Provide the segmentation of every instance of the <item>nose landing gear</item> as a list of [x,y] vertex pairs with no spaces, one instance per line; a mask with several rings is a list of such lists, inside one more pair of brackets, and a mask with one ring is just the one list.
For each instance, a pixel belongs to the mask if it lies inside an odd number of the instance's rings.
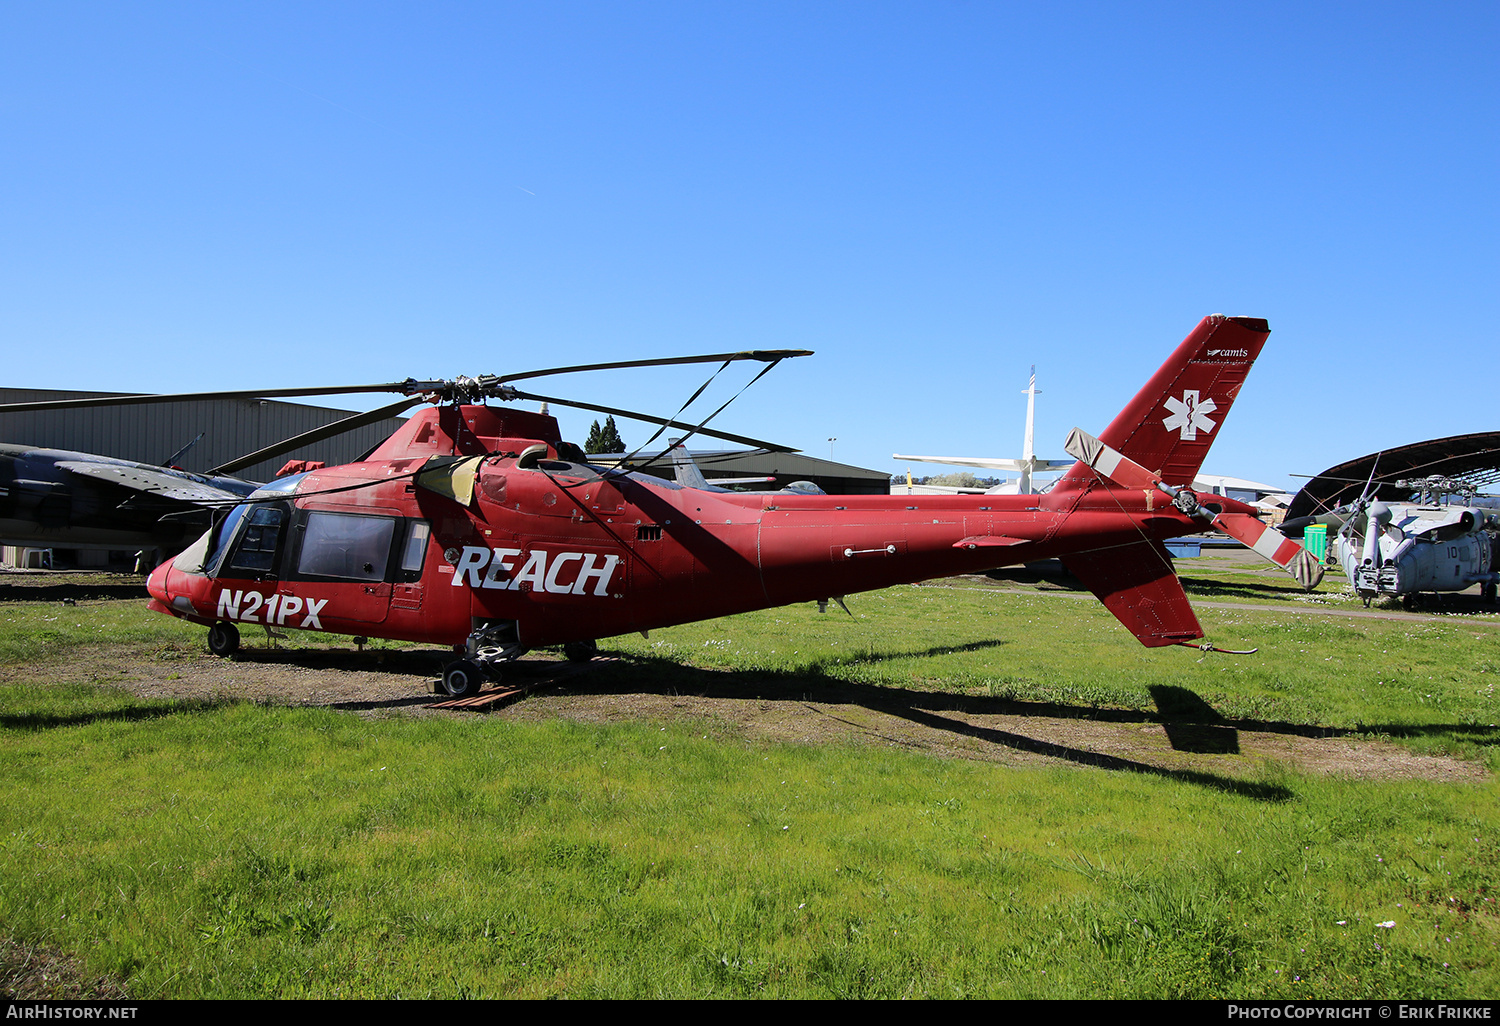
[[208,637],[208,646],[213,655],[223,658],[228,658],[238,651],[240,646],[240,636],[237,628],[233,623],[222,621],[214,624],[209,630]]

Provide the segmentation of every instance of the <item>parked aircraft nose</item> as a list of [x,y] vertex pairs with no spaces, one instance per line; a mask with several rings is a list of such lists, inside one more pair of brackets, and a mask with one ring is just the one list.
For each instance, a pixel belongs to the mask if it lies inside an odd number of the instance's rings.
[[171,560],[167,560],[158,566],[148,577],[147,586],[148,591],[151,596],[164,604],[170,605],[170,594],[167,587],[167,578],[172,566]]

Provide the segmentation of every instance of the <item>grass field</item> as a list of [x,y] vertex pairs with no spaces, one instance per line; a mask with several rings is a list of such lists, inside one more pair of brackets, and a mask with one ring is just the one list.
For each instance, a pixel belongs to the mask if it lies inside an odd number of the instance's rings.
[[[383,716],[231,699],[148,701],[118,687],[123,666],[144,661],[166,675],[204,661],[201,632],[122,601],[0,604],[0,926],[18,949],[74,958],[73,994],[113,985],[136,997],[1323,997],[1494,998],[1500,990],[1495,699],[1497,627],[1472,616],[1406,621],[1306,615],[1280,583],[1232,574],[1196,589],[1232,606],[1199,609],[1211,639],[1256,657],[1143,650],[1091,599],[969,583],[896,589],[850,599],[854,617],[797,606],[611,641],[625,659],[576,685],[603,694],[692,692],[711,680],[748,706],[759,689],[851,689],[868,703],[1006,709],[1022,717],[991,759],[945,759],[861,736],[815,744],[775,744],[720,718],[661,717],[602,722],[515,716]],[[1126,730],[1190,725],[1300,739],[1329,736],[1469,769],[1450,781],[1421,773],[1306,772],[1226,747],[1183,753],[1191,770],[1158,773],[1136,763],[1034,758],[1043,717],[1120,721]],[[219,664],[232,696],[235,665]],[[290,651],[329,640],[304,635]]]

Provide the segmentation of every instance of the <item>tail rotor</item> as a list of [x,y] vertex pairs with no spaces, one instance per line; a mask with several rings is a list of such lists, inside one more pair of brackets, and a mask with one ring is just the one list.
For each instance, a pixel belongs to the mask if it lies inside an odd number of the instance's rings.
[[1157,475],[1081,429],[1074,428],[1065,445],[1066,451],[1102,476],[1126,488],[1160,492],[1171,497],[1173,506],[1186,515],[1203,521],[1249,548],[1265,559],[1284,569],[1306,590],[1311,591],[1322,579],[1323,569],[1319,561],[1301,545],[1250,514],[1224,512],[1205,507],[1191,489],[1169,485]]

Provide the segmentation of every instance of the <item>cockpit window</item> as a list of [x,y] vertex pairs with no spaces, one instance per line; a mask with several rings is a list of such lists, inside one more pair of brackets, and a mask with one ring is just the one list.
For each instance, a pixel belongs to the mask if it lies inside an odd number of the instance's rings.
[[253,510],[229,561],[229,570],[260,574],[274,574],[281,533],[286,517],[282,509],[272,506],[259,505]]
[[383,581],[391,554],[396,519],[388,517],[313,512],[308,515],[297,569],[300,575],[368,581]]
[[208,546],[208,554],[202,564],[204,572],[211,576],[216,575],[221,561],[242,520],[251,507],[247,505],[239,505],[230,510],[211,532],[211,539]]

